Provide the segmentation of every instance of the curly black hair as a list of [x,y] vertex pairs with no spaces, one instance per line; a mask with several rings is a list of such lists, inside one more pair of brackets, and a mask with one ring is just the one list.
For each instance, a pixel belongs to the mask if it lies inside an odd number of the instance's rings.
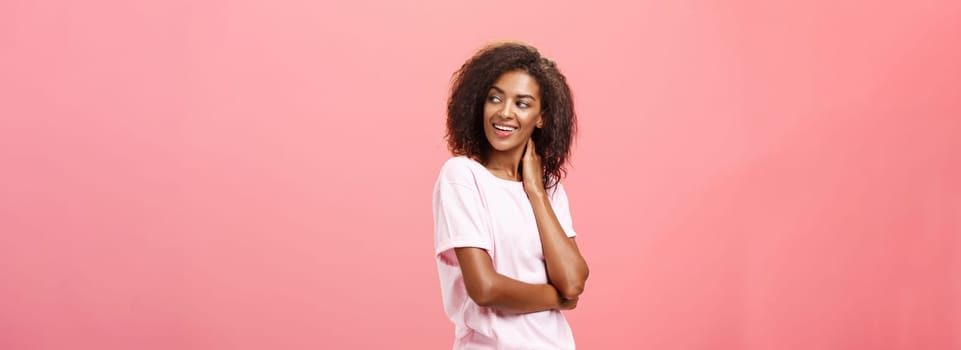
[[537,49],[529,45],[515,42],[509,42],[489,45],[480,50],[452,75],[450,95],[447,104],[447,126],[446,139],[452,155],[464,155],[486,163],[492,148],[484,133],[483,114],[485,100],[491,87],[502,74],[512,71],[519,70],[531,75],[540,87],[543,127],[535,130],[531,136],[543,167],[543,181],[545,188],[552,189],[566,174],[565,164],[571,153],[571,147],[576,131],[576,118],[571,90],[564,75],[557,69],[555,62],[540,55]]

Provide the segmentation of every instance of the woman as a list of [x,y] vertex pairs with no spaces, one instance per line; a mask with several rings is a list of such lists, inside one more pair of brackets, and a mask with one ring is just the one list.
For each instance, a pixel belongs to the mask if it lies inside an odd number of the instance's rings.
[[576,122],[570,88],[552,61],[542,57],[534,47],[518,43],[503,43],[486,47],[473,56],[454,74],[448,106],[447,141],[453,156],[443,166],[434,188],[433,209],[435,224],[435,256],[439,272],[445,312],[455,326],[454,349],[575,349],[574,340],[569,326],[560,310],[575,309],[588,277],[588,267],[577,246],[566,194],[560,181],[565,175],[565,165],[576,128]]

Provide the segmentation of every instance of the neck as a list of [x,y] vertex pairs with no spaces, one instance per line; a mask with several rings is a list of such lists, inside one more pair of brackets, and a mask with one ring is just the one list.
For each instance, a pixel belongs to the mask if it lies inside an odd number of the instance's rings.
[[514,181],[520,181],[521,179],[520,175],[518,172],[520,162],[524,151],[523,147],[516,148],[518,149],[503,151],[492,150],[484,166],[497,176],[503,178]]

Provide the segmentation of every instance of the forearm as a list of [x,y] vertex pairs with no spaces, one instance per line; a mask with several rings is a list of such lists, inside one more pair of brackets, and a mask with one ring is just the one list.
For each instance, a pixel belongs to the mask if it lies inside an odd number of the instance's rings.
[[470,298],[478,305],[493,308],[512,313],[523,313],[539,311],[562,307],[563,301],[556,288],[549,284],[533,284],[520,281],[500,274],[493,267],[491,259],[487,252],[482,249],[473,247],[454,248],[463,274],[464,285]]
[[588,274],[588,268],[586,262],[573,241],[566,235],[555,214],[546,194],[542,192],[529,194],[529,196],[534,212],[541,241],[548,278],[564,298],[575,298],[582,293]]
[[549,284],[532,284],[513,279],[503,275],[497,274],[493,279],[493,285],[487,300],[484,306],[490,307],[511,313],[527,313],[554,309],[558,308],[562,301],[561,297],[556,288]]

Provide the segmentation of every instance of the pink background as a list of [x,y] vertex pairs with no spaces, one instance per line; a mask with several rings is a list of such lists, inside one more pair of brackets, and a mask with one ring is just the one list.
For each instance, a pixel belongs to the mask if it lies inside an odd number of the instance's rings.
[[961,349],[961,1],[809,1],[791,5],[760,1],[588,1],[575,6],[546,1],[338,1],[2,1],[0,8],[0,349],[445,349],[452,343],[453,328],[443,315],[432,251],[431,189],[446,152],[442,137],[449,75],[477,48],[494,39],[525,39],[559,62],[573,86],[582,129],[567,184],[580,243],[593,271],[578,310],[567,313],[581,349]]

